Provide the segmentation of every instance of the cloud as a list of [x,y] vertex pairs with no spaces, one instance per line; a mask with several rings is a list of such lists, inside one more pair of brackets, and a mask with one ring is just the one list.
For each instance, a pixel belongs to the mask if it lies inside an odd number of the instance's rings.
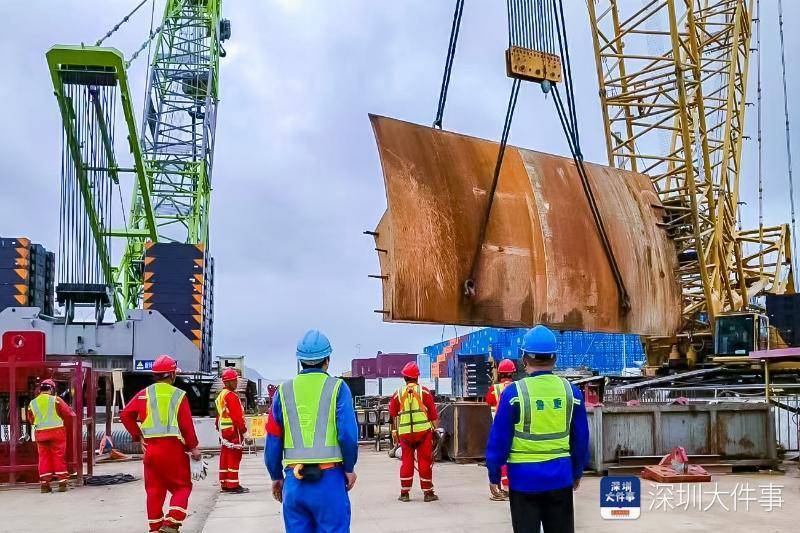
[[[221,65],[221,93],[213,183],[211,249],[217,260],[215,324],[215,354],[245,354],[249,364],[268,377],[289,376],[294,369],[294,344],[307,328],[321,328],[332,337],[336,370],[346,369],[359,344],[362,355],[382,351],[415,351],[442,338],[443,327],[384,324],[373,310],[381,308],[380,283],[365,276],[379,272],[372,241],[360,232],[374,227],[386,206],[381,171],[367,115],[370,111],[420,123],[433,122],[452,15],[453,2],[414,0],[398,2],[348,1],[223,1],[223,14],[232,22],[232,37]],[[94,42],[133,6],[131,0],[5,1],[7,19],[16,21],[0,37],[6,60],[0,96],[5,103],[0,143],[0,174],[3,178],[0,234],[27,236],[57,250],[60,125],[43,54],[54,43]],[[505,12],[501,2],[467,2],[445,119],[447,129],[488,138],[499,137],[510,86],[504,70]],[[605,152],[591,39],[585,6],[582,2],[567,13],[584,150],[589,160],[604,162]],[[769,142],[765,147],[768,221],[787,220],[785,159],[775,31],[765,29],[765,121]],[[568,153],[552,104],[534,85],[522,91],[510,142],[543,151]],[[149,11],[144,10],[108,41],[128,55],[142,43],[149,29]],[[138,114],[144,88],[146,58],[139,57],[130,74]],[[749,209],[745,220],[753,227],[755,202],[753,173],[748,174],[741,185]],[[798,73],[789,63],[791,106],[796,102]],[[755,140],[746,143],[746,168],[752,169]],[[798,18],[800,6],[786,5],[786,20]],[[798,49],[797,32],[788,32],[787,50]],[[747,130],[755,138],[752,107]],[[160,17],[163,1],[157,0],[156,21]],[[796,125],[800,119],[794,106],[791,118]]]

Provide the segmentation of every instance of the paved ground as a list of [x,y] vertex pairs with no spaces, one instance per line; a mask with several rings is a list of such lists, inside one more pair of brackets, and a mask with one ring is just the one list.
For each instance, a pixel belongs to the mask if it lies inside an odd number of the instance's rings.
[[[586,478],[576,496],[577,532],[634,532],[641,533],[721,531],[728,533],[758,531],[763,533],[796,531],[800,515],[800,475],[794,470],[785,475],[722,475],[710,484],[696,485],[686,509],[676,508],[681,496],[678,487],[657,489],[644,482],[642,518],[634,522],[608,522],[601,519],[598,510],[599,478]],[[416,532],[477,533],[510,531],[507,504],[488,501],[484,469],[476,465],[437,464],[433,477],[442,500],[429,504],[422,503],[419,491],[412,493],[413,502],[405,504],[396,501],[398,462],[381,454],[363,450],[359,464],[359,482],[352,494],[353,516],[353,533],[411,533]],[[37,490],[23,489],[0,491],[0,507],[3,511],[0,532],[36,531],[40,533],[93,532],[138,533],[145,531],[144,501],[141,480],[133,483],[111,487],[73,489],[66,494],[39,495]],[[272,500],[261,457],[251,455],[242,463],[242,481],[253,490],[249,495],[219,495],[215,476],[216,458],[212,459],[212,479],[196,484],[190,504],[191,513],[182,532],[188,533],[275,533],[283,531],[280,506]],[[770,483],[781,486],[782,507],[768,513],[761,505],[762,489]],[[134,462],[100,466],[100,473],[129,472],[141,476],[141,464]],[[744,509],[747,498],[752,498],[749,511]],[[698,498],[698,486],[702,491],[702,502]],[[732,510],[736,499],[738,510]]]

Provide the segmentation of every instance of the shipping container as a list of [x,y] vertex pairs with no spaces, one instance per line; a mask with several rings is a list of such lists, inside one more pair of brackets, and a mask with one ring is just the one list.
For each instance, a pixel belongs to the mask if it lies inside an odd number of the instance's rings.
[[379,377],[396,377],[401,375],[402,368],[409,362],[416,362],[417,354],[397,353],[379,353],[376,357],[377,365],[377,373]]
[[378,378],[377,371],[377,362],[375,358],[356,358],[351,361],[351,375],[354,377],[362,377],[370,379]]
[[[619,374],[624,368],[640,366],[645,358],[642,344],[638,336],[625,334],[592,333],[577,331],[556,332],[558,346],[557,369],[584,368],[597,371],[603,374]],[[485,328],[460,337],[426,347],[422,352],[428,354],[433,362],[447,364],[449,353],[454,345],[460,347],[453,352],[459,356],[486,355],[495,361],[506,358],[516,360],[520,359],[522,340],[528,329],[522,328],[507,329]],[[447,368],[439,367],[438,371],[456,373],[456,364],[451,362]],[[800,316],[800,304],[798,304],[798,316]]]

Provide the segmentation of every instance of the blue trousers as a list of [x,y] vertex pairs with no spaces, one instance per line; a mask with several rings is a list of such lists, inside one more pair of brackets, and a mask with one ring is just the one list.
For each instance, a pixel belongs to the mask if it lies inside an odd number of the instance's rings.
[[322,479],[313,482],[297,480],[288,468],[285,472],[285,480],[283,490],[283,510],[286,533],[350,533],[351,508],[346,486],[346,480],[343,467],[323,471]]

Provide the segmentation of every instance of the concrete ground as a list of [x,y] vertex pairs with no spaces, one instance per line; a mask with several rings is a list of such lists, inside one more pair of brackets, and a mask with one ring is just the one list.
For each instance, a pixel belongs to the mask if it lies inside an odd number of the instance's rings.
[[[599,514],[599,478],[587,476],[575,496],[577,532],[634,532],[641,533],[723,531],[727,533],[758,531],[763,533],[796,531],[800,516],[800,475],[793,469],[785,475],[754,474],[719,476],[710,484],[695,485],[685,509],[677,504],[688,492],[680,487],[654,486],[643,480],[642,517],[635,521],[604,521]],[[425,504],[416,488],[410,504],[396,502],[398,460],[364,449],[358,465],[359,481],[351,495],[353,511],[353,533],[410,533],[417,532],[475,533],[489,531],[511,531],[507,503],[489,501],[484,468],[476,465],[437,464],[433,475],[440,502]],[[75,488],[64,494],[39,495],[38,488],[17,488],[0,491],[0,532],[80,533],[140,533],[147,530],[141,479],[135,482],[116,486]],[[246,495],[220,495],[216,475],[216,457],[211,459],[212,471],[210,479],[195,485],[190,504],[190,515],[182,531],[186,533],[275,533],[284,531],[280,506],[271,498],[270,487],[260,455],[247,456],[242,464],[241,479],[253,491]],[[98,473],[126,472],[141,477],[141,462],[100,465]],[[765,492],[770,483],[781,488],[782,505],[771,512],[764,510]],[[745,509],[747,499],[752,499],[749,511]]]

